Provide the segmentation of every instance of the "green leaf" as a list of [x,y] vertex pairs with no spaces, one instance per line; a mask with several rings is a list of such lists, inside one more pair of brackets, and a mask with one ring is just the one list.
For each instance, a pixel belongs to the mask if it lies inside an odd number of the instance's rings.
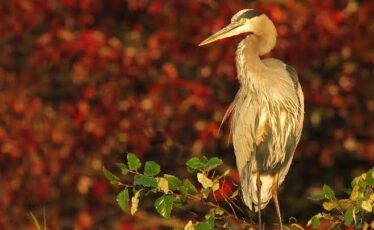
[[140,161],[135,154],[131,153],[129,153],[127,154],[128,166],[130,170],[134,170],[135,171],[141,167],[141,163]]
[[125,189],[123,190],[119,193],[118,194],[116,198],[117,203],[122,210],[126,212],[130,211],[129,210],[128,206],[129,202],[129,193],[128,189]]
[[187,166],[192,169],[197,170],[198,170],[203,168],[205,164],[202,160],[203,159],[201,159],[197,157],[192,157],[194,158],[189,159],[186,163]]
[[315,201],[320,201],[326,198],[325,197],[325,196],[321,194],[316,194],[318,195],[313,195],[308,197],[308,199]]
[[373,176],[374,172],[374,169],[369,170],[366,174],[366,177],[367,183],[369,186],[373,186],[374,184],[374,174]]
[[126,164],[122,163],[118,163],[116,164],[117,166],[121,171],[122,175],[127,175],[128,173],[128,168]]
[[178,190],[179,190],[179,189],[182,185],[182,181],[178,178],[172,175],[164,174],[164,178],[168,181],[169,189],[173,191]]
[[354,212],[353,214],[353,210],[354,211],[353,207],[349,207],[346,211],[344,217],[344,224],[347,226],[351,226],[352,224]]
[[188,190],[186,190],[188,194],[195,194],[197,193],[197,189],[196,188],[190,181],[191,180],[185,179],[183,182],[183,187],[184,187]]
[[196,226],[196,230],[213,230],[214,228],[214,216],[211,217],[207,220],[201,223],[200,223]]
[[145,164],[144,171],[144,175],[149,176],[153,176],[157,175],[160,171],[160,165],[153,161],[147,161]]
[[320,220],[323,215],[324,214],[319,213],[315,215],[308,221],[307,225],[308,227],[311,226],[313,228],[318,228],[320,225]]
[[187,179],[185,179],[182,186],[181,186],[179,190],[180,190],[181,195],[180,200],[181,198],[181,202],[185,202],[186,200],[187,195],[190,194],[196,194],[197,192],[197,190],[193,184]]
[[223,162],[220,158],[216,157],[213,157],[212,159],[211,157],[205,165],[204,168],[207,168],[205,169],[210,170],[219,166],[223,164]]
[[318,228],[320,225],[320,220],[317,216],[313,216],[315,217],[312,217],[311,222],[311,227],[314,228]]
[[110,183],[111,184],[113,184],[114,185],[119,183],[120,181],[120,179],[115,175],[104,167],[102,167],[102,168],[104,175]]
[[335,198],[335,194],[331,187],[325,184],[323,186],[323,190],[324,194],[327,199],[333,199]]
[[156,188],[158,187],[158,183],[156,178],[152,177],[150,177],[142,175],[135,175],[134,180],[134,185],[141,185],[145,187],[149,187]]
[[170,218],[170,216],[173,206],[173,204],[176,198],[174,196],[170,195],[163,195],[155,201],[154,206],[157,211],[162,217],[166,218]]

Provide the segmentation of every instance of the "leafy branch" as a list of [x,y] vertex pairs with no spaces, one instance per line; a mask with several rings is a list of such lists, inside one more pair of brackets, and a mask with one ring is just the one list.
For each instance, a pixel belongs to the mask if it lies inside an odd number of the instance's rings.
[[[120,171],[122,176],[131,177],[130,183],[122,182],[120,177],[103,167],[103,172],[105,176],[111,184],[121,187],[121,191],[117,194],[116,201],[120,208],[125,212],[133,215],[137,212],[141,199],[145,197],[157,197],[154,201],[154,207],[158,214],[165,218],[170,218],[174,209],[179,208],[187,208],[192,204],[206,206],[209,210],[205,216],[205,220],[194,222],[190,220],[184,227],[184,229],[197,229],[202,230],[209,229],[213,229],[217,227],[229,227],[230,224],[242,229],[255,226],[237,217],[235,209],[240,209],[233,199],[237,198],[239,191],[237,190],[229,197],[225,196],[225,201],[230,208],[229,210],[223,207],[216,199],[215,194],[220,188],[220,182],[230,173],[229,169],[222,173],[217,173],[216,168],[222,165],[222,160],[216,157],[210,158],[204,157],[193,157],[186,162],[187,170],[197,181],[199,185],[195,186],[188,178],[181,179],[173,175],[167,174],[160,175],[161,171],[160,165],[153,161],[147,161],[143,164],[133,153],[127,153],[127,162],[117,163],[117,166]],[[144,165],[143,170],[140,169]]]
[[322,212],[315,215],[309,220],[308,225],[314,228],[320,227],[320,221],[322,218],[331,222],[330,229],[340,229],[344,226],[354,227],[356,229],[374,229],[374,167],[371,170],[353,179],[351,184],[351,188],[346,191],[349,198],[341,199],[336,198],[335,193],[331,187],[327,185],[323,185],[323,194],[317,195],[310,197],[311,200],[319,201],[323,201],[322,206],[326,212]]

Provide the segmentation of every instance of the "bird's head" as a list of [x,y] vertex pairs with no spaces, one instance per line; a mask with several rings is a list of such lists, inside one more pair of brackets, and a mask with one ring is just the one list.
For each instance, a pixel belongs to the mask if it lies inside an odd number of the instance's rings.
[[199,46],[202,46],[222,39],[238,35],[244,34],[257,36],[260,43],[259,53],[263,54],[268,52],[274,47],[276,39],[276,30],[274,25],[268,17],[264,14],[256,11],[252,9],[242,9],[231,18],[231,23],[217,32],[212,35],[200,43]]

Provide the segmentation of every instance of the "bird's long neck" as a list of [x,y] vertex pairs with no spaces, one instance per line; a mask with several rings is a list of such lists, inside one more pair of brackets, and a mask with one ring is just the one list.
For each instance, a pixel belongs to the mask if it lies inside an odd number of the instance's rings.
[[240,42],[237,49],[236,54],[236,61],[238,78],[241,84],[250,88],[251,89],[255,88],[259,84],[261,73],[263,73],[266,68],[265,64],[261,60],[256,46],[252,43],[254,39],[249,36]]
[[253,90],[260,88],[259,86],[264,80],[268,76],[267,72],[270,71],[268,67],[261,60],[260,56],[265,54],[271,51],[275,45],[276,41],[276,29],[269,19],[269,23],[264,24],[264,29],[261,34],[251,35],[248,36],[243,40],[239,43],[236,53],[236,61],[238,76],[238,78],[241,84],[248,87]]

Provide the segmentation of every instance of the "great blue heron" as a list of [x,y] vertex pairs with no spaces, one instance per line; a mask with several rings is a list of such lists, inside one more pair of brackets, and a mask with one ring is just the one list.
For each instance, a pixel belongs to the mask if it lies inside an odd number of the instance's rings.
[[198,45],[201,46],[225,38],[245,33],[245,37],[239,44],[236,51],[236,62],[238,78],[241,86],[233,102],[224,116],[224,120],[232,113],[231,125],[232,137],[241,184],[242,192],[245,203],[252,211],[253,205],[259,216],[259,227],[261,230],[261,212],[273,197],[281,230],[283,227],[277,192],[279,187],[284,180],[291,164],[295,149],[300,139],[303,124],[304,112],[304,96],[295,69],[279,60],[272,58],[263,59],[259,57],[268,53],[274,48],[277,36],[276,28],[270,19],[264,14],[251,9],[244,9],[232,16],[230,24],[209,37]]

